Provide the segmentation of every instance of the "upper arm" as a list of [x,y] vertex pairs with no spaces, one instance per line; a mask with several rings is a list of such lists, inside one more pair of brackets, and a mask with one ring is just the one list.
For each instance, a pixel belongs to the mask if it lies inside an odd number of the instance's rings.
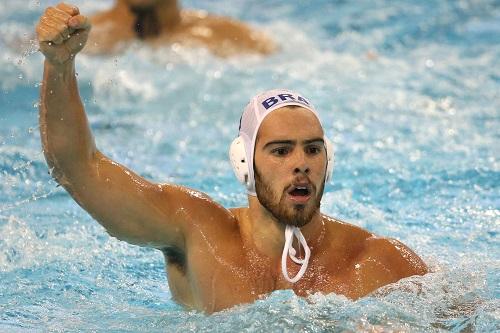
[[156,248],[173,247],[184,249],[189,228],[202,218],[199,212],[203,211],[206,216],[216,216],[227,213],[225,209],[215,203],[205,195],[179,186],[164,184],[155,184],[139,176],[133,172],[97,152],[89,165],[77,168],[67,175],[69,180],[62,179],[61,183],[79,204],[102,225],[106,228],[109,234],[133,244],[151,246]]

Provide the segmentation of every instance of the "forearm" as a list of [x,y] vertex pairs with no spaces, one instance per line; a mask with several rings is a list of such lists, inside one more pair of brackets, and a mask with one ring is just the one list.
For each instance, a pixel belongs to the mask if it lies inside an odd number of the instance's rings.
[[55,171],[54,176],[62,175],[66,176],[89,164],[96,152],[96,148],[79,94],[73,59],[63,64],[55,66],[45,60],[43,83],[41,87],[40,120],[40,129],[44,153],[49,167]]

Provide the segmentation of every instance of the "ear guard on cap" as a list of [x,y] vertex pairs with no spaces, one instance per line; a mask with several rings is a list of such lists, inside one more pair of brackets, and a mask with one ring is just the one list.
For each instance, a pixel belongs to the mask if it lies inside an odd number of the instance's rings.
[[243,138],[239,135],[231,144],[229,152],[229,155],[233,170],[238,180],[244,185],[248,187],[249,175],[249,169],[247,161],[246,153]]
[[325,136],[324,135],[324,140],[327,153],[327,168],[326,173],[325,184],[329,182],[333,177],[333,173],[335,156],[334,147],[332,142]]
[[[231,144],[229,151],[229,155],[233,170],[237,178],[240,182],[248,188],[252,180],[249,179],[249,165],[247,160],[244,142],[243,138],[239,135]],[[327,154],[327,165],[325,183],[329,182],[332,178],[334,166],[334,150],[332,142],[325,136],[324,138],[325,146]]]

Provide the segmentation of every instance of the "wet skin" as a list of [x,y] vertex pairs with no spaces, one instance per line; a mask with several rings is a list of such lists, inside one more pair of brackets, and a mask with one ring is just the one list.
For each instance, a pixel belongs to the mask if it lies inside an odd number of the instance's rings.
[[[78,91],[74,65],[75,55],[85,46],[90,28],[89,20],[71,6],[61,4],[46,11],[37,27],[40,49],[45,56],[44,79],[41,87],[40,126],[44,154],[53,176],[87,212],[91,215],[113,236],[133,244],[155,248],[163,252],[166,257],[169,286],[176,301],[188,307],[211,313],[239,304],[251,302],[275,290],[290,289],[302,296],[316,292],[341,294],[353,299],[364,296],[380,287],[409,276],[426,274],[428,268],[417,255],[398,241],[378,237],[360,228],[321,214],[318,207],[326,168],[326,153],[321,142],[323,130],[313,114],[301,108],[283,108],[270,114],[261,125],[255,150],[255,167],[259,170],[258,198],[249,195],[249,207],[230,209],[224,208],[202,193],[177,185],[152,183],[106,157],[96,147]],[[303,278],[294,284],[285,281],[279,268],[284,241],[284,221],[299,224],[312,252],[309,266]],[[289,275],[294,276],[300,267],[288,260]],[[293,186],[307,187],[306,193],[293,191]]]
[[133,41],[142,40],[153,46],[176,45],[190,47],[204,47],[217,56],[226,57],[241,54],[269,54],[274,52],[277,48],[274,42],[262,33],[241,22],[225,17],[212,15],[203,11],[189,10],[181,10],[177,0],[117,0],[113,8],[99,13],[91,17],[93,27],[85,52],[92,53],[109,53],[118,52]]

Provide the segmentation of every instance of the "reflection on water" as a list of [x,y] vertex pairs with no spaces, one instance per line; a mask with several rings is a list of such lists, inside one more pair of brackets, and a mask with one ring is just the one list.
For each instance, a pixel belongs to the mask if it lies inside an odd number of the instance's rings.
[[[499,259],[498,235],[500,210],[499,193],[500,175],[498,139],[500,100],[498,96],[500,47],[498,41],[500,9],[493,1],[372,2],[363,4],[322,1],[311,3],[268,2],[216,3],[186,2],[186,6],[199,7],[255,22],[281,42],[282,52],[268,58],[251,57],[220,60],[201,50],[170,48],[154,51],[137,45],[122,55],[111,58],[80,56],[77,65],[81,92],[99,148],[112,158],[151,179],[183,184],[205,192],[228,207],[246,204],[246,197],[232,173],[227,157],[228,146],[236,134],[240,114],[249,97],[271,87],[290,87],[311,98],[323,117],[326,131],[336,145],[336,166],[333,183],[327,186],[322,211],[408,244],[433,267],[434,272],[424,277],[407,279],[378,291],[375,295],[353,302],[336,295],[313,295],[306,299],[297,298],[289,291],[279,291],[255,303],[238,307],[210,316],[186,311],[171,301],[161,253],[112,240],[50,177],[39,144],[37,104],[42,59],[29,42],[32,26],[42,9],[36,2],[0,2],[0,91],[0,331],[29,330],[200,331],[470,331],[491,332],[499,329]],[[92,0],[85,3],[86,10],[102,9],[107,4]],[[278,18],[269,6],[282,13]]]

